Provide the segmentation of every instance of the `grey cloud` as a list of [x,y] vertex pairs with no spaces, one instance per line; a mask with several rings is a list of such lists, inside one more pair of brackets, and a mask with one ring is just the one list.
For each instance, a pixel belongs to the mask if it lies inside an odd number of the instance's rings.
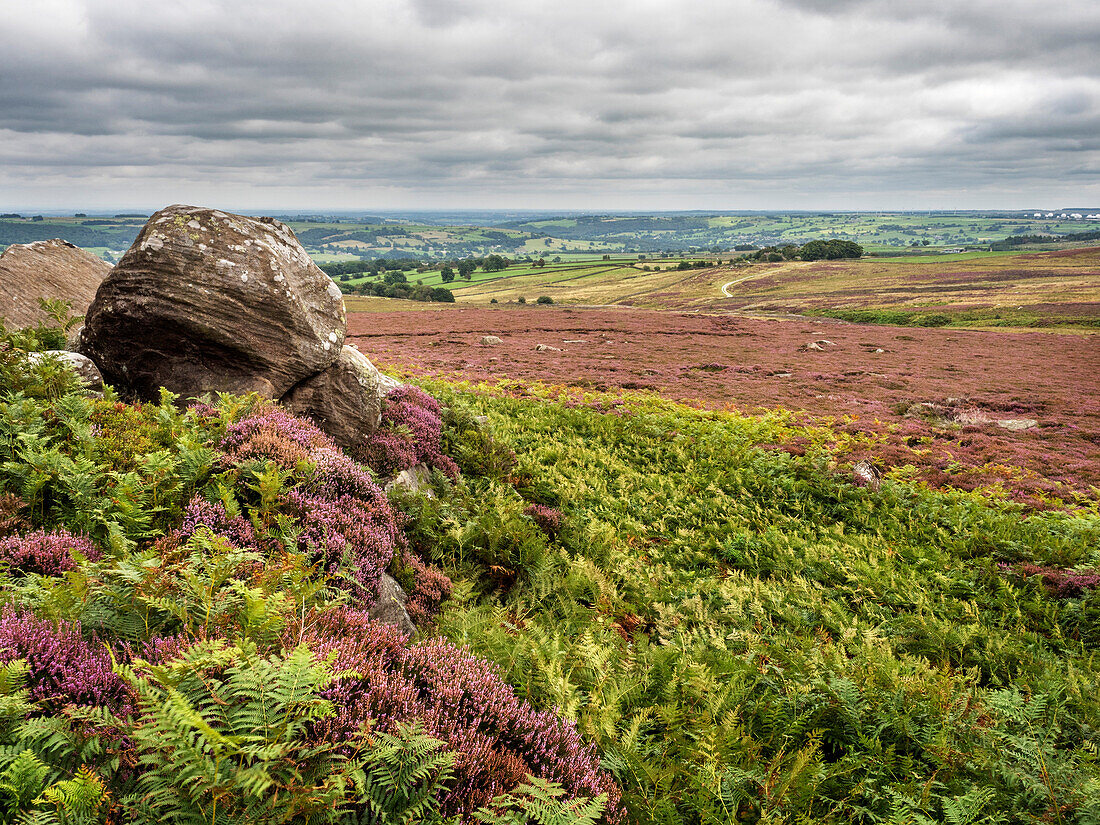
[[[508,206],[658,208],[670,203],[728,208],[829,206],[836,198],[862,198],[862,206],[994,206],[1012,177],[1021,203],[1065,181],[1067,199],[1099,198],[1100,5],[1074,0],[1047,7],[1021,0],[923,3],[738,0],[728,3],[620,0],[610,3],[477,0],[344,0],[306,5],[288,0],[155,4],[126,0],[49,0],[52,16],[16,14],[0,34],[0,189],[5,208],[42,204],[63,190],[73,205],[146,191],[147,205],[215,196],[247,208],[253,189],[290,198],[284,207]],[[967,203],[941,200],[965,184]]]

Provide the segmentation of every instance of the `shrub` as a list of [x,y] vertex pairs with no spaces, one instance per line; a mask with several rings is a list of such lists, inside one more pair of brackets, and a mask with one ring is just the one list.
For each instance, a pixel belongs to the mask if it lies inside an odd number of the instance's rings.
[[10,569],[23,573],[31,573],[55,577],[66,571],[75,569],[78,556],[90,561],[101,559],[101,553],[87,538],[75,536],[62,528],[52,532],[38,531],[22,536],[12,536],[0,540],[0,559],[8,564]]
[[319,556],[328,574],[343,573],[345,577],[338,582],[339,586],[349,589],[358,597],[369,603],[377,598],[380,578],[392,559],[400,540],[395,517],[385,498],[372,502],[349,496],[330,498],[308,495],[292,489],[286,496],[289,511],[301,528],[297,540],[299,551]]
[[335,713],[312,724],[318,742],[336,744],[349,741],[367,723],[386,733],[415,720],[456,754],[454,769],[455,780],[442,799],[443,813],[468,815],[497,796],[517,788],[530,775],[559,782],[571,796],[609,795],[609,821],[617,819],[619,791],[593,751],[584,745],[574,725],[547,711],[538,711],[520,700],[492,665],[441,639],[409,647],[397,629],[371,621],[364,612],[342,608],[315,614],[303,640],[318,657],[335,656],[331,665],[335,671],[353,671],[355,675],[341,677],[321,694],[335,706]]
[[402,386],[390,391],[384,399],[381,427],[360,450],[360,454],[375,471],[384,476],[391,476],[420,462],[437,469],[453,479],[457,476],[457,465],[441,451],[442,424],[441,411],[438,402],[422,390],[412,386]]
[[562,515],[560,511],[555,508],[540,504],[531,503],[522,511],[528,516],[545,532],[553,538],[561,530]]
[[1086,595],[1089,591],[1100,588],[1100,570],[1083,571],[1057,568],[1029,563],[1012,566],[1002,565],[1003,569],[1024,577],[1038,576],[1052,595],[1058,598],[1078,598]]
[[111,655],[104,646],[83,639],[79,625],[62,622],[57,624],[16,609],[6,608],[0,614],[0,662],[6,663],[19,659],[24,660],[28,666],[27,685],[31,696],[55,711],[68,704],[108,707],[120,715],[131,711],[133,697],[131,691],[113,671]]
[[550,305],[554,303],[553,299],[547,295],[542,295],[537,298],[536,304],[543,305]]
[[212,503],[197,495],[188,505],[184,513],[182,525],[174,534],[182,543],[192,537],[199,528],[205,527],[215,535],[222,537],[233,547],[240,549],[257,547],[257,539],[251,522],[240,514],[230,517],[227,513],[224,503]]
[[396,576],[407,592],[406,610],[413,622],[420,628],[432,622],[439,611],[441,603],[452,595],[453,584],[450,578],[440,569],[423,561],[413,553],[406,550],[400,556],[401,569]]

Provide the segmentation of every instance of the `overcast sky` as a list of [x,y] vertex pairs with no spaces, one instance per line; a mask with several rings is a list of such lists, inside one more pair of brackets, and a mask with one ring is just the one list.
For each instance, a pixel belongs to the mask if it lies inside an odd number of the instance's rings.
[[1100,207],[1100,3],[1095,0],[361,0],[0,0],[0,209],[156,208],[175,201],[246,210],[429,208],[662,209],[816,209]]

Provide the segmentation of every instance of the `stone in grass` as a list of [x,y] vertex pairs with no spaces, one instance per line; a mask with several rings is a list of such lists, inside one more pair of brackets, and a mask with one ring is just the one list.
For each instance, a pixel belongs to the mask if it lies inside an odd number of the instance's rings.
[[537,344],[534,350],[541,352],[562,352],[562,349],[553,346],[542,344]]
[[379,594],[378,598],[368,611],[368,616],[373,620],[396,626],[403,634],[410,635],[416,633],[416,628],[406,610],[407,594],[396,580],[387,574],[383,573],[379,582]]
[[33,352],[28,354],[28,359],[31,363],[35,363],[49,356],[55,357],[72,370],[81,380],[86,391],[93,394],[101,392],[103,388],[103,379],[99,370],[93,361],[80,353],[62,350],[48,350],[41,352]]
[[430,486],[431,476],[431,470],[425,463],[421,462],[398,473],[385,483],[384,489],[388,494],[393,488],[413,493],[421,493],[428,498],[435,498]]
[[857,485],[866,487],[874,491],[880,490],[880,474],[874,466],[866,461],[861,461],[852,466],[853,478]]
[[480,340],[480,344],[486,346],[502,344],[503,340],[497,336],[493,335],[485,335]]
[[252,218],[204,208],[174,205],[153,214],[120,262],[103,281],[87,314],[79,350],[97,363],[107,381],[127,395],[153,400],[162,386],[186,399],[210,391],[242,393],[254,391],[276,400],[301,381],[331,366],[340,354],[346,331],[345,309],[339,287],[311,260],[288,226],[269,218]]

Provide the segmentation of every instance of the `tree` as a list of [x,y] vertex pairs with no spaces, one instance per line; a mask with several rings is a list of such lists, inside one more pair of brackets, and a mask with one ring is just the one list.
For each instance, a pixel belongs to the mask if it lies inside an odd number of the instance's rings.
[[849,241],[834,238],[829,240],[817,240],[811,241],[801,247],[800,254],[801,258],[806,261],[821,260],[856,259],[862,256],[864,250],[859,244]]
[[486,272],[502,271],[509,265],[510,261],[502,256],[495,254],[491,254],[484,258],[482,264],[482,269]]
[[453,294],[450,290],[443,287],[436,287],[431,290],[430,296],[431,294],[430,300],[437,302],[445,302],[454,303],[455,301]]
[[449,283],[453,281],[455,277],[455,273],[451,266],[444,266],[441,271],[441,279],[443,283]]
[[547,295],[542,295],[537,298],[536,303],[540,305],[550,305],[554,303],[553,298]]
[[472,273],[477,269],[477,264],[474,259],[469,258],[458,262],[457,267],[459,276],[466,280],[470,280]]

